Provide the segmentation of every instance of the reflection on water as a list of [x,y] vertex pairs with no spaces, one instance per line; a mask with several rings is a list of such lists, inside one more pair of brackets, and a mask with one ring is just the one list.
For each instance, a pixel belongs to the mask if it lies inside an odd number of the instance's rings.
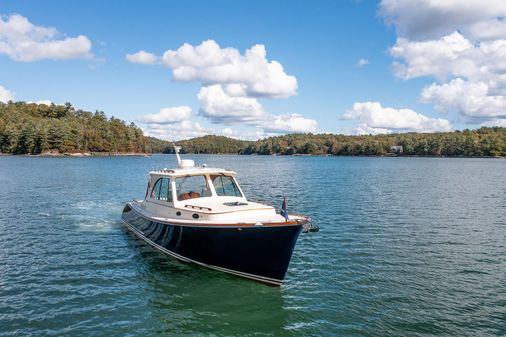
[[267,201],[279,209],[285,194],[289,211],[309,214],[320,228],[320,232],[300,236],[283,288],[271,287],[200,267],[178,262],[155,251],[125,230],[119,219],[125,201],[143,197],[148,171],[176,163],[172,155],[144,158],[54,158],[0,157],[0,336],[89,335],[124,336],[206,335],[217,336],[309,336],[362,335],[366,336],[423,335],[481,336],[506,334],[506,183],[506,160],[484,159],[271,157],[267,156],[193,156],[197,162],[229,168],[238,172],[238,179],[247,197]]
[[290,335],[283,329],[286,323],[286,311],[283,307],[282,289],[253,282],[202,267],[180,262],[174,259],[168,258],[156,252],[148,245],[125,230],[126,236],[138,252],[134,259],[143,266],[141,274],[150,289],[147,305],[152,307],[158,318],[154,320],[153,324],[157,325],[160,331],[182,334],[211,334],[246,335],[253,331],[258,335]]

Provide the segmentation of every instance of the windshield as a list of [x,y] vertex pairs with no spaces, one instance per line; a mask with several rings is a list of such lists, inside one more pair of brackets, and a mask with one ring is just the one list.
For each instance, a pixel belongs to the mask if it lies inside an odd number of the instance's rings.
[[217,196],[228,196],[243,197],[238,187],[233,178],[234,177],[223,175],[211,175],[211,179],[213,183]]
[[178,197],[177,197],[179,201],[184,200],[211,196],[211,192],[206,179],[204,175],[199,175],[195,176],[189,176],[176,178],[176,190]]

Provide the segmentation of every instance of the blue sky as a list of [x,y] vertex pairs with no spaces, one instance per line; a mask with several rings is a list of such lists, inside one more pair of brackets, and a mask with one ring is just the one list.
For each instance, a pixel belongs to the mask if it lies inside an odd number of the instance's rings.
[[[0,5],[1,22],[0,33],[0,98],[29,101],[71,102],[75,107],[90,111],[103,110],[108,115],[135,122],[149,134],[168,139],[185,138],[210,133],[227,135],[240,138],[254,138],[291,132],[380,133],[415,131],[429,132],[478,127],[482,125],[506,125],[504,88],[500,60],[506,53],[502,43],[506,37],[506,30],[502,26],[505,9],[501,1],[470,1],[466,7],[453,0],[441,8],[429,1],[250,1],[4,1]],[[141,50],[156,58],[153,64],[141,64],[127,60],[127,54],[134,55]],[[246,59],[246,50],[262,44],[266,52],[265,58]],[[210,66],[199,61],[214,51],[222,55]],[[198,56],[197,60],[177,50],[185,44]],[[41,36],[36,30],[52,27],[58,31]],[[254,76],[238,74],[236,69],[249,68]],[[278,61],[283,70],[272,70],[272,61]],[[175,51],[173,57],[161,57],[168,50]],[[228,76],[222,76],[229,67],[237,67]],[[31,26],[23,30],[18,23],[23,21]],[[482,10],[483,2],[490,2],[488,11]],[[484,63],[491,69],[477,72]],[[204,40],[213,42],[199,49]],[[22,48],[27,42],[38,46]],[[177,78],[177,70],[186,74]],[[226,88],[242,88],[237,92]],[[56,42],[61,48],[51,46]],[[234,49],[235,54],[224,49]],[[274,80],[264,80],[272,75]]]

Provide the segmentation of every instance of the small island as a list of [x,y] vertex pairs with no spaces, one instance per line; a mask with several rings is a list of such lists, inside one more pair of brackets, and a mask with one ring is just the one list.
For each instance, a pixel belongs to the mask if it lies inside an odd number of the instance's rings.
[[[90,156],[107,156],[148,155],[152,153],[173,153],[173,142],[143,135],[142,130],[133,123],[128,124],[124,121],[113,117],[108,118],[103,111],[90,112],[76,109],[69,103],[62,105],[50,105],[20,102],[0,103],[0,154],[37,155],[59,156],[66,155],[79,157]],[[385,135],[359,135],[355,136],[326,133],[322,134],[292,134],[270,137],[254,141],[239,140],[221,136],[211,135],[174,142],[182,147],[184,153],[209,154],[309,155],[328,156],[411,156],[466,157],[506,157],[506,127],[482,127],[476,130],[430,133],[397,133]]]

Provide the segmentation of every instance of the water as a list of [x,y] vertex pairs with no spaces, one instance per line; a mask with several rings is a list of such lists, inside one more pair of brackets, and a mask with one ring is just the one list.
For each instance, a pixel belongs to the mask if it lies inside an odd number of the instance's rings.
[[0,336],[164,336],[168,335],[249,336],[416,336],[421,335],[456,336],[506,336],[506,160],[487,159],[385,158],[234,156],[192,156],[197,162],[234,169],[247,197],[274,203],[279,208],[285,193],[289,211],[309,214],[321,229],[318,233],[301,234],[283,287],[275,288],[203,268],[180,263],[155,251],[132,236],[122,226],[120,216],[124,201],[144,197],[147,170],[170,166],[176,161],[170,154],[146,158],[70,158],[0,157]]

